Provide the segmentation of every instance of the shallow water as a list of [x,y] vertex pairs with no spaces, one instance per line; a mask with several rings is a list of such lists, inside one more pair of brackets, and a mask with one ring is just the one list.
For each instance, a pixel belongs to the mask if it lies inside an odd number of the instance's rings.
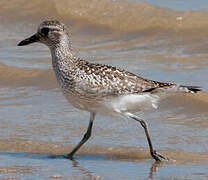
[[[146,179],[208,179],[208,172],[208,120],[208,96],[206,92],[208,88],[207,78],[208,68],[208,33],[207,12],[201,11],[194,12],[190,11],[174,11],[179,9],[172,7],[173,10],[155,7],[146,3],[103,0],[69,1],[32,1],[28,4],[25,0],[16,1],[0,1],[1,8],[0,14],[0,116],[0,178],[29,179]],[[150,158],[143,130],[138,123],[130,120],[116,119],[100,116],[96,117],[92,138],[87,143],[78,153],[74,161],[63,158],[64,154],[68,153],[81,138],[87,128],[89,117],[88,112],[82,112],[72,107],[64,98],[57,86],[51,67],[50,53],[47,47],[39,44],[23,47],[16,46],[19,41],[33,34],[36,30],[37,26],[42,20],[49,18],[55,18],[61,20],[69,26],[72,37],[73,46],[77,56],[93,61],[117,66],[151,79],[188,85],[197,85],[203,87],[204,92],[192,95],[179,95],[171,97],[161,102],[159,109],[139,113],[139,116],[147,120],[152,140],[156,149],[171,159],[168,163],[157,164]],[[185,10],[192,10],[188,5]],[[194,2],[188,4],[194,6]]]
[[169,0],[137,0],[132,0],[130,1],[141,2],[146,2],[159,7],[169,8],[171,9],[183,11],[187,10],[200,11],[207,11],[208,9],[208,4],[207,0],[197,0],[199,1],[191,0],[173,0],[175,1]]

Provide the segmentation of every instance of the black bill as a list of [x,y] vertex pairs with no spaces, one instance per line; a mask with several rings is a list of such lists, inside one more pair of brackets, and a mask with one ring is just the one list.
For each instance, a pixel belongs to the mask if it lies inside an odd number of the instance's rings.
[[36,42],[40,41],[39,40],[38,36],[39,35],[35,34],[34,35],[24,40],[19,43],[18,42],[18,46],[22,46],[26,45]]

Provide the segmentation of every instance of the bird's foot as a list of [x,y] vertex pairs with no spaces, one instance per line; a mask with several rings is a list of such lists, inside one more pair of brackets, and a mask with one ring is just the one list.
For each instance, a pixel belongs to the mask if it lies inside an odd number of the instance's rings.
[[72,160],[74,160],[73,155],[70,153],[63,156],[66,158]]
[[169,159],[165,157],[161,154],[156,151],[155,150],[152,154],[151,152],[152,157],[157,161],[161,161],[159,162],[165,161],[169,161]]

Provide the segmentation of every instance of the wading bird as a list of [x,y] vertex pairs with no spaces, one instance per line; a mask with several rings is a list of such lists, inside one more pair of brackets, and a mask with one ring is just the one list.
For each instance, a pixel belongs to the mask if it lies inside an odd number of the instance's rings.
[[36,34],[20,42],[17,46],[22,46],[37,42],[42,43],[49,47],[51,52],[53,69],[59,85],[66,99],[75,107],[81,110],[90,112],[90,119],[88,128],[82,139],[79,143],[66,157],[73,159],[72,158],[75,153],[90,137],[93,124],[96,114],[124,117],[138,121],[144,129],[149,146],[151,156],[157,161],[168,160],[168,159],[153,149],[153,147],[146,122],[135,115],[135,112],[143,111],[151,107],[156,108],[159,100],[172,94],[180,92],[189,93],[195,93],[201,90],[196,86],[185,86],[148,80],[132,73],[115,67],[89,62],[76,57],[73,53],[71,46],[71,40],[65,25],[56,20],[43,21],[39,26]]

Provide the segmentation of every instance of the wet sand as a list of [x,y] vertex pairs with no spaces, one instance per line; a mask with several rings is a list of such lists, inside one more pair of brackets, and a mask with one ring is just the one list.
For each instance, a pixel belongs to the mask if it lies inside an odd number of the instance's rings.
[[[162,153],[169,156],[170,162],[160,163],[150,161],[149,151],[145,148],[125,147],[112,147],[106,148],[95,146],[86,146],[81,149],[74,160],[68,160],[63,155],[68,153],[74,147],[70,146],[65,146],[58,143],[50,143],[34,141],[12,140],[1,140],[0,143],[1,146],[0,151],[1,163],[5,163],[0,169],[0,175],[14,175],[16,177],[25,177],[22,179],[32,179],[36,178],[40,179],[49,178],[58,178],[65,179],[69,178],[82,179],[127,179],[142,179],[159,177],[159,179],[164,176],[165,180],[169,175],[169,179],[175,178],[173,179],[180,179],[189,175],[189,178],[207,177],[206,170],[207,170],[206,166],[208,162],[208,155],[205,153],[194,153],[170,150],[162,151]],[[67,172],[63,170],[66,168],[70,168]],[[180,174],[175,175],[176,170]],[[95,171],[91,171],[92,167]],[[57,163],[59,166],[57,169]],[[71,176],[75,173],[75,176]]]
[[[204,11],[180,11],[155,7],[146,3],[103,0],[84,1],[33,1],[29,3],[24,0],[3,1],[0,4],[2,8],[0,12],[0,116],[0,179],[79,179],[83,180],[114,179],[208,179],[208,169],[208,117],[208,85],[207,80],[208,68],[208,23],[207,19],[208,13]],[[38,44],[22,48],[16,46],[19,41],[33,34],[41,20],[55,18],[67,24],[70,28],[74,50],[79,57],[83,57],[89,61],[107,64],[123,68],[147,78],[160,81],[171,82],[188,85],[203,86],[203,92],[196,94],[178,94],[160,102],[159,109],[138,113],[140,117],[147,120],[155,149],[169,157],[172,161],[156,164],[149,154],[145,137],[143,130],[137,122],[121,119],[116,119],[100,116],[96,118],[92,137],[77,154],[74,161],[64,158],[63,155],[68,153],[81,138],[87,128],[89,117],[88,112],[82,112],[72,107],[65,99],[58,88],[52,71],[49,50],[45,46]]]

